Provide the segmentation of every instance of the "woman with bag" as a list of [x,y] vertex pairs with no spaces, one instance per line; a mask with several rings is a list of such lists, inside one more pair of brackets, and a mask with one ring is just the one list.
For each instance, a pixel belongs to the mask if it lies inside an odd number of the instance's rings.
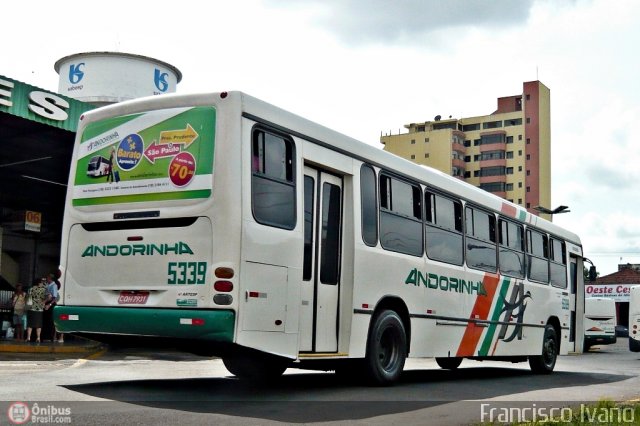
[[[36,343],[40,343],[41,332],[43,323],[43,313],[46,296],[46,286],[45,288],[46,279],[42,278],[34,283],[34,286],[29,291],[29,295],[27,303],[27,341],[31,340],[32,329],[36,328]],[[29,299],[31,299],[31,306],[29,306]]]
[[14,338],[21,342],[24,338],[24,331],[26,327],[26,312],[27,294],[23,290],[22,284],[18,283],[12,299],[13,315],[13,323],[15,330]]

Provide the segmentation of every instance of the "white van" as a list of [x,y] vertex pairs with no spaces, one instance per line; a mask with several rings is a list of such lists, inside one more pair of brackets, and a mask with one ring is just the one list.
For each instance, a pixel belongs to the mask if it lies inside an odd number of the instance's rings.
[[591,346],[600,345],[612,344],[616,343],[616,338],[615,329],[617,324],[616,315],[616,308],[614,299],[592,297],[585,299],[585,326],[584,351],[587,352]]

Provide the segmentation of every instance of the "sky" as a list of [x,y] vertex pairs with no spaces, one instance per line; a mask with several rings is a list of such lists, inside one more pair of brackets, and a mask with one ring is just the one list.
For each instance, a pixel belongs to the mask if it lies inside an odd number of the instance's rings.
[[551,90],[552,206],[569,205],[571,212],[554,217],[554,222],[580,235],[586,256],[594,262],[602,276],[615,272],[619,263],[640,263],[640,146],[631,139],[640,115],[640,1],[630,0],[254,0],[112,1],[100,8],[75,1],[24,0],[3,3],[0,51],[0,74],[55,92],[59,78],[52,65],[60,58],[76,53],[100,51],[124,52],[152,57],[175,65],[183,74],[177,93],[240,90],[381,149],[380,134],[404,132],[407,123],[431,120],[437,115],[459,118],[491,114],[496,109],[498,97],[522,94],[522,82],[539,80]]

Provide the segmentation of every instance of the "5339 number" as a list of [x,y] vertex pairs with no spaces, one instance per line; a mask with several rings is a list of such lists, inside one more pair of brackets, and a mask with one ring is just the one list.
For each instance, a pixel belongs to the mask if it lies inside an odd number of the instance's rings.
[[206,273],[207,269],[207,262],[169,262],[167,271],[168,275],[167,280],[167,284],[176,284],[180,285],[185,284],[189,285],[198,284],[205,284]]

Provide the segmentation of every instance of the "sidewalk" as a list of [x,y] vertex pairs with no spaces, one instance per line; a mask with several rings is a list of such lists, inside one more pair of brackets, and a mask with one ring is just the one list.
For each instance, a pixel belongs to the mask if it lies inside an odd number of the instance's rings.
[[103,349],[104,346],[101,343],[77,337],[72,337],[63,343],[53,342],[49,341],[38,343],[40,344],[23,342],[11,339],[4,339],[0,340],[0,354],[7,353],[20,353],[43,354],[88,354],[97,352]]

